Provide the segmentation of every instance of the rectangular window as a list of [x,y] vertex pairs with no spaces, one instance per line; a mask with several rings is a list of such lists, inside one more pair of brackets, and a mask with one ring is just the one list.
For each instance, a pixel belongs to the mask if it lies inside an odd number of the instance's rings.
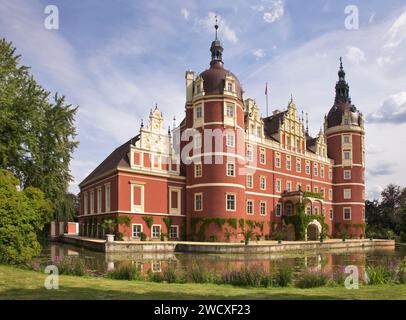
[[131,184],[132,192],[131,190],[132,207],[132,211],[135,212],[143,212],[144,208],[144,185],[140,184],[133,183]]
[[226,136],[226,143],[227,147],[234,147],[235,145],[235,138],[234,134],[230,133],[227,133]]
[[235,205],[236,198],[235,194],[226,194],[226,210],[229,211],[235,211],[236,209],[236,203]]
[[233,163],[227,163],[227,176],[235,176],[235,164]]
[[257,127],[257,137],[261,137],[261,127]]
[[247,188],[253,188],[253,176],[251,175],[247,175]]
[[275,216],[280,217],[282,214],[282,207],[281,203],[277,203],[276,206],[275,212]]
[[320,192],[322,195],[324,200],[325,196],[325,189],[324,188],[320,188]]
[[317,193],[318,193],[318,187],[316,185],[314,188],[314,192]]
[[246,153],[246,157],[248,161],[252,161],[253,159],[253,149],[252,145],[247,145]]
[[88,193],[86,191],[84,194],[84,214],[87,215],[88,213],[88,201],[89,201],[88,197]]
[[228,84],[228,88],[227,88],[229,92],[232,92],[233,91],[233,87],[232,83],[229,82]]
[[194,210],[197,211],[202,211],[203,207],[203,198],[202,193],[198,193],[194,194]]
[[99,214],[102,210],[102,191],[101,187],[98,187],[97,190],[97,211]]
[[299,181],[296,186],[296,190],[298,191],[301,190],[302,186],[302,185]]
[[266,202],[262,202],[261,200],[260,205],[260,215],[265,216],[266,214]]
[[198,178],[198,177],[202,177],[202,164],[200,163],[201,164],[196,164],[194,165],[195,173],[195,177]]
[[202,145],[202,137],[200,133],[197,133],[193,135],[194,149],[200,149]]
[[255,214],[254,213],[253,201],[251,200],[247,200],[247,214],[251,215]]
[[286,168],[287,170],[291,170],[291,158],[292,157],[288,156],[286,158]]
[[316,163],[314,163],[314,176],[318,176],[318,164]]
[[300,173],[301,171],[301,159],[297,159],[296,162],[296,171]]
[[275,156],[275,167],[280,168],[281,166],[281,158],[280,153],[276,153]]
[[351,136],[349,135],[344,135],[343,138],[343,143],[346,144],[350,144],[351,142]]
[[280,193],[281,191],[281,180],[279,179],[276,180],[276,184],[275,186],[276,192]]
[[348,208],[343,208],[343,217],[344,215],[343,219],[346,220],[351,220],[351,208],[346,207]]
[[333,198],[333,193],[332,189],[329,189],[329,200],[331,201]]
[[348,151],[344,151],[343,153],[343,157],[345,161],[350,161],[351,159],[351,152],[347,150]]
[[197,106],[195,110],[195,115],[196,119],[201,119],[202,117],[202,106]]
[[105,185],[105,211],[108,212],[112,209],[110,209],[111,197],[111,191],[110,184],[106,184],[108,185]]
[[344,189],[344,199],[351,199],[351,189]]
[[265,176],[261,176],[260,179],[260,188],[261,190],[265,190],[266,188],[266,178]]
[[90,214],[93,214],[94,212],[94,191],[92,191],[94,190],[90,191]]
[[306,185],[306,190],[307,192],[311,192],[311,186],[310,185]]
[[319,214],[319,209],[320,208],[316,207],[314,209],[314,214],[317,215]]
[[329,210],[329,219],[332,220],[333,220],[333,210],[331,207]]
[[142,225],[140,224],[133,224],[132,227],[132,237],[135,238],[139,238],[141,237],[142,229]]
[[344,180],[350,180],[351,178],[351,170],[344,170]]
[[227,105],[226,110],[226,116],[232,118],[234,117],[234,106],[232,105]]
[[169,187],[169,191],[170,197],[169,201],[170,203],[170,210],[169,212],[173,214],[180,214],[181,200],[181,190],[173,187]]
[[320,172],[320,177],[323,178],[325,177],[325,170],[323,165],[321,165]]
[[172,239],[178,239],[179,237],[179,227],[176,225],[170,227],[169,238]]
[[286,191],[289,192],[293,191],[292,190],[292,185],[291,181],[287,181],[286,187]]
[[330,168],[328,172],[328,176],[329,180],[332,180],[332,169]]
[[266,164],[266,153],[265,149],[261,148],[260,151],[260,163],[262,164]]
[[310,162],[308,161],[306,161],[306,174],[309,175],[310,175]]
[[153,225],[152,228],[152,238],[160,238],[161,236],[161,225]]

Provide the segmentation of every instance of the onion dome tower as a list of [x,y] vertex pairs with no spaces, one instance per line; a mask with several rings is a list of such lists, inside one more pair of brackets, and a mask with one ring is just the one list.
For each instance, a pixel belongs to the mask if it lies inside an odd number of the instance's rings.
[[349,92],[349,86],[345,78],[346,73],[343,68],[342,59],[340,57],[340,67],[338,73],[339,78],[335,88],[335,99],[334,104],[325,118],[325,133],[327,138],[328,152],[328,156],[335,161],[333,171],[333,194],[334,216],[335,228],[332,232],[337,235],[343,232],[347,231],[350,235],[358,237],[363,234],[363,227],[360,225],[365,225],[365,149],[364,140],[365,134],[363,116],[352,103]]
[[[225,230],[228,225],[219,230],[219,226],[213,223],[202,228],[202,220],[206,218],[237,219],[245,217],[245,176],[243,172],[245,159],[244,136],[244,106],[240,82],[232,72],[224,68],[223,55],[223,47],[217,35],[218,27],[216,18],[215,31],[215,38],[210,47],[211,57],[210,68],[195,76],[193,71],[186,71],[186,115],[184,125],[181,129],[181,135],[190,137],[188,141],[180,143],[183,153],[187,153],[189,161],[185,164],[183,169],[186,175],[187,195],[186,203],[187,209],[187,222],[189,239],[200,240],[209,240],[215,237],[218,241],[225,240]],[[243,237],[235,230],[230,239],[237,240]],[[196,223],[200,218],[200,222]]]

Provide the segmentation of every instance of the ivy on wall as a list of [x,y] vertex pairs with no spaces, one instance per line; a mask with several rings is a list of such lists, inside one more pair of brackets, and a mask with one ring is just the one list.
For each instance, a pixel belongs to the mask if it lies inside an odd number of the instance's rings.
[[325,237],[328,231],[328,225],[324,222],[325,217],[317,215],[305,215],[305,205],[300,202],[297,206],[297,214],[290,216],[283,216],[283,219],[286,224],[291,224],[294,226],[295,234],[295,240],[304,241],[306,236],[306,230],[310,222],[314,220],[318,221],[322,225],[321,237]]

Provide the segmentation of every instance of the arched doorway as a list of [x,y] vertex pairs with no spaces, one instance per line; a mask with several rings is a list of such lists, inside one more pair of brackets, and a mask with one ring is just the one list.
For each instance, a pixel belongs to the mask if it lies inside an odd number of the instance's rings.
[[307,228],[306,233],[306,239],[309,240],[319,240],[320,235],[321,231],[322,228],[320,223],[316,220],[312,220],[314,221],[310,222]]

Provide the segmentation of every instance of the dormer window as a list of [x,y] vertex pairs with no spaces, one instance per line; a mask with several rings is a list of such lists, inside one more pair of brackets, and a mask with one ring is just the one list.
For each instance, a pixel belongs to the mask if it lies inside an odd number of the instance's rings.
[[229,92],[233,92],[233,87],[232,83],[228,83],[227,89]]
[[201,106],[197,106],[196,109],[196,119],[201,119],[202,117],[202,108]]

